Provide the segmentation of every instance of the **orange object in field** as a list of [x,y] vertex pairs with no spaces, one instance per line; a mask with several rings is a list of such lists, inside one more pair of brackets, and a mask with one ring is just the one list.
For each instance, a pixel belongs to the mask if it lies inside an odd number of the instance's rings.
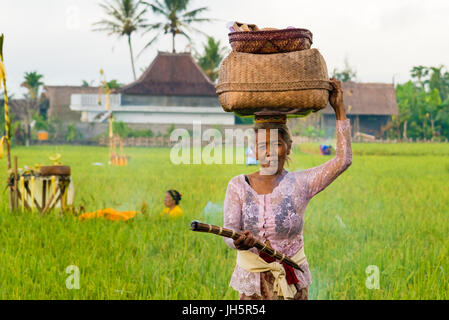
[[37,134],[38,141],[47,141],[49,138],[49,133],[46,131],[38,131]]
[[136,211],[128,211],[120,212],[115,210],[111,208],[106,208],[108,209],[103,209],[92,212],[89,212],[81,214],[78,218],[80,220],[85,220],[97,218],[103,218],[107,220],[118,221],[126,221],[134,217],[137,213]]

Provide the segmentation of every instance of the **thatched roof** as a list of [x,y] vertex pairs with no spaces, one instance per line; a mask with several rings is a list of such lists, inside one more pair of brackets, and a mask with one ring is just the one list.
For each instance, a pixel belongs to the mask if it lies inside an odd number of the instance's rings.
[[121,88],[119,92],[123,94],[144,95],[173,96],[216,96],[216,90],[213,84],[197,64],[190,53],[176,53],[158,52],[158,54],[151,64],[138,80]]
[[[398,109],[394,84],[376,83],[366,83],[344,82],[342,84],[342,88],[344,92],[344,100],[346,107],[347,114],[362,115],[398,115]],[[331,106],[329,105],[321,112],[324,114],[333,114],[335,113]]]

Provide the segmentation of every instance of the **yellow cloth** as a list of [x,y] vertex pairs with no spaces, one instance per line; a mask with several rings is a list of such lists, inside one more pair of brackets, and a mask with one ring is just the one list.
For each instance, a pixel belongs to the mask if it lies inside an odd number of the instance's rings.
[[107,208],[107,209],[98,210],[93,212],[89,212],[81,214],[78,218],[80,220],[86,220],[96,218],[103,218],[107,220],[118,221],[126,221],[134,217],[137,213],[136,211],[131,211],[119,212],[111,208]]
[[181,210],[179,206],[176,205],[173,209],[167,208],[169,207],[164,208],[161,214],[165,216],[168,215],[171,217],[178,217],[183,215],[183,211]]
[[[296,288],[293,284],[289,285],[287,281],[286,276],[285,270],[282,264],[278,262],[269,263],[264,260],[258,255],[252,252],[245,250],[238,250],[237,257],[237,264],[242,268],[250,272],[260,272],[271,271],[275,279],[273,289],[278,295],[283,297],[286,299],[293,299],[296,292]],[[294,262],[300,265],[306,262],[306,258],[303,247],[291,258]]]

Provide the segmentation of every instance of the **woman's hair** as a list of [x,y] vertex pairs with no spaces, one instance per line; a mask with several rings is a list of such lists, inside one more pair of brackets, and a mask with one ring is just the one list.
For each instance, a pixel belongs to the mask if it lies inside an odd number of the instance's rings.
[[[287,146],[287,149],[291,149],[293,141],[291,135],[290,131],[287,125],[287,124],[275,122],[263,122],[257,123],[257,121],[253,128],[257,136],[258,130],[263,129],[268,130],[277,129],[278,131],[278,136],[281,140],[285,142]],[[287,156],[287,164],[290,160],[290,159],[288,155]]]
[[174,201],[175,201],[176,205],[178,205],[182,197],[182,193],[181,195],[178,191],[174,190],[169,190],[166,192],[168,192]]

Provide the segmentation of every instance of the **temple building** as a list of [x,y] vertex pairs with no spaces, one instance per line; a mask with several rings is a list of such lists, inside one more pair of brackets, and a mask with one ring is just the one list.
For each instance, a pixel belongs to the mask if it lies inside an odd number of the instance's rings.
[[[220,105],[214,85],[205,74],[193,58],[190,53],[173,53],[159,52],[151,64],[138,80],[122,87],[110,96],[111,106],[115,121],[121,121],[131,124],[192,124],[195,120],[207,125],[235,125],[235,117],[233,113],[224,112]],[[105,97],[103,96],[102,105],[98,105],[98,94],[75,93],[71,95],[70,110],[78,113],[82,122],[92,123],[105,121]]]

